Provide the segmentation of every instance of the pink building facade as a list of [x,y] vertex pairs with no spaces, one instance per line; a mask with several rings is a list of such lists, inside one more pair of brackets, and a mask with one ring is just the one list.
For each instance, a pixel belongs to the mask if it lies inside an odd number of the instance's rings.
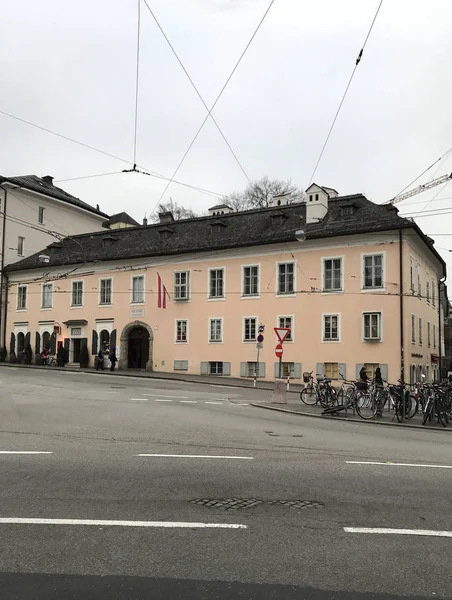
[[[379,365],[385,378],[395,382],[404,370],[405,379],[418,379],[423,372],[430,381],[436,377],[441,344],[439,288],[446,267],[431,243],[413,223],[399,217],[393,207],[375,205],[361,195],[338,197],[330,190],[313,185],[306,203],[211,216],[175,222],[166,214],[157,225],[77,236],[51,246],[39,253],[48,255],[49,263],[42,265],[38,254],[9,268],[7,336],[3,343],[11,355],[17,357],[29,341],[37,355],[45,344],[54,353],[60,342],[67,349],[69,362],[77,364],[83,344],[89,349],[91,366],[100,346],[109,352],[115,347],[120,369],[146,369],[155,371],[239,377],[252,377],[255,371],[261,379],[272,379],[279,374],[274,327],[290,328],[290,337],[284,342],[283,375],[300,381],[305,370],[333,377],[355,378],[363,364],[371,375]],[[264,340],[258,354],[257,339],[259,325],[264,325]],[[159,277],[165,289],[165,300],[159,291]]]

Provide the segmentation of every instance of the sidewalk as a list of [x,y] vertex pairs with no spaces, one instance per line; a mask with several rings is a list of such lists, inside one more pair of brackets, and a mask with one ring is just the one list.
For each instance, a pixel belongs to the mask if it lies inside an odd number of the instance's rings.
[[[112,372],[108,370],[102,371],[97,371],[93,368],[83,369],[79,367],[70,366],[62,367],[46,367],[34,365],[12,364],[6,362],[0,364],[0,368],[15,368],[47,370],[51,372],[56,371],[68,372],[89,373],[95,374],[100,376],[105,375],[151,379],[160,379],[203,384],[241,388],[253,389],[253,379],[225,377],[221,376],[197,375],[173,373],[153,371],[129,370],[116,371]],[[268,381],[258,380],[256,390],[273,391],[273,381]],[[293,384],[291,381],[290,386],[289,397],[295,395],[299,395],[304,386],[301,384]]]
[[444,427],[436,422],[426,425],[422,425],[422,414],[415,415],[411,420],[398,423],[393,410],[389,412],[385,409],[382,417],[367,420],[360,418],[358,414],[353,415],[353,410],[349,409],[345,417],[345,410],[335,415],[322,415],[323,408],[320,406],[308,406],[303,404],[300,400],[296,401],[293,395],[288,400],[287,404],[272,404],[271,399],[264,401],[252,402],[251,405],[258,408],[276,411],[306,417],[314,417],[327,420],[346,421],[364,424],[391,426],[406,428],[410,428],[421,429],[425,431],[444,431],[452,432],[452,426]]

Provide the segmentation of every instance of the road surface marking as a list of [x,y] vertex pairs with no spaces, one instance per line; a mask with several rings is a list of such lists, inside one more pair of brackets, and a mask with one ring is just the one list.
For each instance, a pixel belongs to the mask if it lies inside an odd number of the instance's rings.
[[160,399],[154,398],[156,399],[152,399],[156,402],[172,402],[172,400],[170,399]]
[[148,396],[152,396],[160,398],[182,399],[188,399],[188,397],[186,396],[179,396],[167,395],[151,393],[142,393],[142,395]]
[[356,533],[379,534],[413,535],[418,536],[445,537],[452,537],[452,531],[419,530],[415,529],[404,529],[382,528],[366,528],[344,527],[344,531],[348,533]]
[[205,401],[205,404],[222,405],[223,403],[224,402],[212,401]]
[[250,404],[246,403],[234,403],[233,401],[232,405],[239,406],[247,406]]
[[0,451],[0,454],[14,455],[21,454],[29,455],[48,454],[53,454],[53,452],[39,451]]
[[196,403],[199,401],[193,400],[181,400],[181,403]]
[[233,456],[215,455],[191,455],[179,454],[148,454],[144,453],[142,454],[138,454],[134,456],[141,457],[152,457],[175,458],[187,458],[224,459],[249,460],[254,460],[254,457]]
[[131,521],[109,520],[61,519],[25,518],[0,518],[0,524],[14,524],[45,525],[76,525],[99,526],[145,527],[166,528],[188,528],[195,529],[207,528],[230,529],[247,529],[247,525],[227,523],[211,523],[189,522],[151,521]]
[[148,399],[142,398],[131,398],[130,400],[134,401],[147,402],[148,402]]
[[352,464],[375,465],[393,466],[412,467],[418,467],[435,468],[452,469],[452,466],[442,465],[421,464],[409,463],[397,463],[388,461],[384,462],[372,461],[344,461],[348,464]]

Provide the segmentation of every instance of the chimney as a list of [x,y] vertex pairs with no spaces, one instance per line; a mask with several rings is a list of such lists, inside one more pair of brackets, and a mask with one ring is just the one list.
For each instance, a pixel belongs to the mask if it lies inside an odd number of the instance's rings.
[[165,211],[167,212],[163,212],[159,213],[159,220],[161,224],[169,224],[174,222],[174,218],[172,212],[170,211]]
[[148,224],[148,220],[145,216],[143,219],[143,226],[147,226]]
[[45,183],[49,185],[53,185],[53,176],[47,175],[46,175],[42,177],[42,179]]
[[307,199],[306,200],[306,224],[315,223],[319,223],[326,215],[328,211],[328,201],[330,197],[330,194],[327,190],[331,189],[331,197],[335,191],[330,188],[324,188],[314,183],[306,190]]

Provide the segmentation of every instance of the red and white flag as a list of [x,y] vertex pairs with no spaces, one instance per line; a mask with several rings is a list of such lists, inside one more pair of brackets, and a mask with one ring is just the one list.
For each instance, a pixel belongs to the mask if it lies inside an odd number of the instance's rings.
[[166,297],[168,292],[167,292],[166,288],[163,284],[162,280],[159,274],[157,274],[158,276],[158,307],[161,308],[166,309]]

